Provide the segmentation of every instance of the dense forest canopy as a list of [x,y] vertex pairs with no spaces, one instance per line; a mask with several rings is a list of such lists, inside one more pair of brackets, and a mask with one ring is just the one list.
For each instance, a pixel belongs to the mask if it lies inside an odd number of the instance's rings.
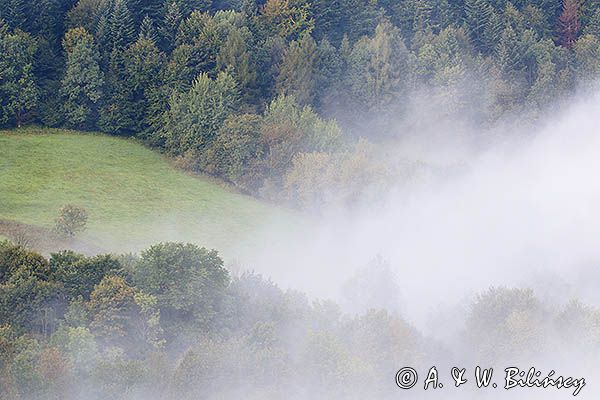
[[[361,162],[370,144],[398,134],[397,121],[414,114],[411,105],[421,95],[436,106],[440,114],[419,116],[430,120],[448,113],[466,116],[478,126],[486,126],[516,112],[526,119],[600,73],[600,2],[596,0],[537,0],[533,1],[473,0],[405,0],[401,1],[325,0],[212,1],[208,0],[37,0],[4,0],[0,6],[0,125],[38,124],[101,131],[117,135],[134,136],[175,157],[184,168],[218,177],[246,192],[268,198],[287,199],[299,206],[325,201],[312,187],[343,185],[374,175],[380,166]],[[339,170],[354,170],[342,176]]]

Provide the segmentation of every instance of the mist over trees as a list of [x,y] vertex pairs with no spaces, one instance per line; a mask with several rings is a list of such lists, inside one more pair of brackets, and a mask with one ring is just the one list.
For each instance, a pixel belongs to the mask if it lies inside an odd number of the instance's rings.
[[434,364],[441,368],[440,357],[474,364],[542,360],[552,352],[558,359],[568,353],[584,362],[597,359],[599,310],[574,300],[557,307],[543,302],[529,289],[493,287],[461,302],[461,310],[449,315],[460,328],[459,336],[443,344],[425,336],[388,306],[397,299],[388,298],[382,288],[387,285],[395,295],[402,287],[393,287],[388,265],[379,258],[374,268],[360,272],[344,286],[349,298],[360,302],[356,314],[346,314],[333,300],[309,300],[304,293],[283,289],[256,273],[229,274],[217,252],[184,243],[159,243],[136,255],[100,255],[89,257],[67,250],[46,257],[8,242],[0,242],[0,397],[8,400],[61,398],[114,399],[228,398],[242,395],[253,398],[363,398],[367,396],[394,398],[398,393],[392,374],[404,364],[427,369]]
[[[600,71],[600,9],[596,0],[535,1],[531,2],[474,0],[448,1],[411,0],[397,1],[309,1],[305,0],[229,1],[43,0],[29,2],[13,0],[0,4],[0,124],[7,127],[34,124],[69,127],[135,137],[177,158],[180,166],[217,177],[250,194],[306,206],[306,188],[297,187],[298,174],[319,175],[319,170],[309,172],[301,160],[320,159],[315,168],[324,168],[323,162],[344,159],[360,139],[376,143],[398,135],[396,123],[411,114],[411,105],[423,93],[445,113],[467,116],[483,128],[518,110],[522,118],[535,118],[536,112],[572,92],[581,84],[595,79]],[[272,115],[283,108],[292,115],[281,118]],[[314,182],[325,187],[336,182]]]

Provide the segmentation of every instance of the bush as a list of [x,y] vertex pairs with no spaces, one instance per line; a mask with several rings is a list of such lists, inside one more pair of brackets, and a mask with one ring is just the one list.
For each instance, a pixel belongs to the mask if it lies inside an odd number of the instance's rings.
[[88,218],[88,213],[86,209],[73,205],[65,205],[60,209],[58,218],[56,220],[55,231],[62,236],[70,237],[74,237],[76,233],[81,232],[85,230]]

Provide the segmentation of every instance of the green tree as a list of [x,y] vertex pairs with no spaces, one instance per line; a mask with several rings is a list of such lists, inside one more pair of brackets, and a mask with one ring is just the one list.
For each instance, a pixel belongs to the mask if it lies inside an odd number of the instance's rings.
[[246,27],[239,29],[232,29],[227,36],[227,38],[220,48],[217,58],[217,68],[222,71],[228,71],[236,80],[239,84],[242,97],[246,103],[256,102],[256,70],[251,56],[250,47],[252,43],[252,34]]
[[264,159],[267,149],[261,138],[261,127],[262,117],[246,113],[245,115],[232,115],[225,120],[213,144],[206,153],[202,167],[205,172],[225,179],[248,193],[257,193],[265,177],[264,164]]
[[169,52],[175,47],[178,29],[182,20],[182,15],[178,3],[174,1],[167,0],[162,23],[160,26],[160,32],[162,49]]
[[10,321],[14,327],[22,332],[29,332],[43,335],[48,337],[55,328],[58,314],[63,298],[60,284],[42,278],[32,270],[32,266],[22,265],[16,269],[4,283],[0,284],[0,321]]
[[279,96],[270,103],[265,112],[261,129],[262,141],[267,145],[267,154],[265,158],[265,165],[273,185],[280,187],[282,183],[282,179],[286,171],[291,167],[294,156],[300,152],[323,151],[330,151],[339,145],[341,140],[341,132],[335,121],[327,121],[322,119],[308,106],[302,108],[298,106],[293,97]]
[[312,104],[315,92],[316,80],[317,45],[310,35],[306,34],[300,40],[291,42],[287,50],[285,51],[276,84],[279,94],[287,96],[293,96],[300,105],[308,105]]
[[123,51],[135,37],[135,27],[133,19],[127,5],[127,0],[114,0],[109,22],[110,26],[110,34],[111,50],[117,49]]
[[192,79],[203,73],[208,73],[212,76],[216,75],[216,67],[221,39],[218,28],[217,21],[208,13],[203,13],[198,11],[194,11],[180,24],[176,42],[179,47],[186,49],[186,58],[185,62],[190,71],[190,75]]
[[34,71],[34,65],[37,48],[37,41],[28,34],[19,30],[12,32],[5,26],[0,18],[0,125],[12,120],[18,128],[24,123],[27,113],[37,108],[40,93]]
[[600,9],[597,9],[591,17],[588,23],[584,28],[584,33],[586,34],[590,34],[595,35],[595,36],[600,38]]
[[162,345],[162,331],[159,324],[159,316],[156,297],[145,294],[128,284],[123,277],[112,275],[106,275],[94,289],[90,296],[90,300],[87,306],[92,319],[90,325],[91,331],[107,345],[118,345],[134,351],[147,350],[148,344],[159,349]]
[[49,263],[52,273],[53,280],[59,282],[63,285],[67,298],[72,301],[81,298],[88,299],[95,286],[99,284],[104,276],[111,274],[113,275],[122,274],[122,269],[118,260],[114,257],[110,255],[100,255],[89,258],[71,251],[64,251],[52,254]]
[[481,52],[489,53],[494,50],[494,46],[497,42],[502,30],[501,20],[491,4],[485,0],[465,0],[464,10],[465,16],[465,23],[469,31],[473,43]]
[[303,0],[267,0],[261,10],[260,19],[270,34],[277,35],[285,39],[297,39],[304,33],[310,33],[314,27],[314,20],[310,14],[310,3]]
[[73,205],[65,205],[59,210],[59,215],[55,221],[55,231],[60,235],[68,237],[74,237],[76,234],[85,230],[88,218],[88,213],[86,209]]
[[99,22],[99,20],[103,12],[110,2],[110,0],[79,0],[75,6],[68,11],[66,18],[66,27],[71,28],[82,27],[89,32],[96,32],[96,28]]
[[188,92],[184,93],[175,93],[171,98],[168,110],[165,117],[163,134],[166,138],[167,148],[175,154],[182,154],[189,150],[201,150],[207,148],[213,141],[226,118],[238,109],[239,101],[239,94],[236,82],[227,72],[221,72],[216,79],[211,79],[205,72],[197,78]]
[[143,20],[147,17],[151,19],[151,20],[155,20],[159,18],[163,10],[164,4],[164,0],[128,0],[128,7],[132,15],[132,18],[136,26],[143,25]]
[[119,134],[144,136],[152,124],[156,123],[165,105],[161,90],[163,67],[165,60],[165,56],[151,40],[140,38],[123,52],[116,49],[112,53],[110,69],[107,80],[110,92],[102,109],[99,124],[105,131]]
[[600,73],[600,38],[591,34],[587,34],[578,39],[574,46],[575,56],[577,63],[577,71],[579,78],[587,81],[591,81],[598,77]]
[[50,276],[50,268],[46,259],[41,255],[18,246],[10,244],[0,247],[0,284],[7,282],[13,274],[17,272],[20,268],[24,268],[35,277],[46,281]]
[[[80,128],[90,128],[94,126],[97,113],[97,104],[101,98],[104,81],[103,75],[99,65],[99,57],[92,36],[82,28],[75,28],[68,31],[63,42],[67,55],[66,71],[61,83],[61,94],[64,99],[63,107],[66,121],[69,126]],[[73,46],[68,45],[73,41]]]
[[388,23],[383,23],[377,26],[375,34],[372,38],[363,38],[355,44],[350,55],[347,84],[355,104],[355,111],[358,117],[364,119],[366,114],[371,113],[384,115],[385,113],[398,112],[398,99],[411,88],[413,61],[410,53],[405,46],[400,36],[399,30]]
[[27,6],[27,2],[24,0],[4,0],[0,5],[0,19],[5,20],[8,25],[13,29],[18,29],[27,30],[27,25],[26,27],[28,13]]
[[138,315],[139,311],[134,298],[137,291],[132,287],[121,277],[113,275],[103,276],[101,281],[96,285],[90,295],[90,300],[88,304],[88,309],[92,319],[90,325],[91,331],[98,337],[108,344],[114,344],[123,343],[123,339],[133,334],[133,327],[139,317]]
[[323,39],[319,43],[317,50],[316,65],[316,83],[315,92],[317,109],[326,111],[329,107],[333,109],[340,106],[339,94],[344,92],[340,78],[343,74],[345,68],[344,61],[340,53],[327,39]]
[[158,35],[155,28],[153,20],[147,14],[143,19],[140,26],[140,30],[138,38],[148,40],[155,44],[156,44],[158,39]]
[[467,340],[476,345],[480,356],[493,360],[530,353],[534,347],[541,348],[544,344],[540,330],[542,326],[542,316],[543,310],[540,303],[531,290],[523,289],[510,289],[502,287],[498,288],[492,288],[478,295],[472,304],[467,319]]
[[186,330],[209,329],[222,303],[225,289],[229,283],[229,275],[216,251],[210,251],[191,244],[173,243],[162,243],[151,247],[143,252],[133,274],[136,286],[146,293],[156,296],[160,313],[161,325],[168,330],[167,334],[171,336],[181,333]]

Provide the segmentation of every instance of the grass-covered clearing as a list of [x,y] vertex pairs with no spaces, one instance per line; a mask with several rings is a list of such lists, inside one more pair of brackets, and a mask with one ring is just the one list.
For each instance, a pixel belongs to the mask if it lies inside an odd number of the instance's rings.
[[118,251],[135,250],[161,240],[184,240],[222,249],[229,249],[238,245],[240,240],[252,235],[257,228],[272,221],[294,219],[291,213],[235,192],[209,179],[189,175],[174,168],[166,158],[134,141],[121,138],[62,130],[30,128],[14,131],[0,131],[0,219],[51,229],[60,206],[70,203],[85,207],[90,214],[87,232],[80,238],[104,249]]

